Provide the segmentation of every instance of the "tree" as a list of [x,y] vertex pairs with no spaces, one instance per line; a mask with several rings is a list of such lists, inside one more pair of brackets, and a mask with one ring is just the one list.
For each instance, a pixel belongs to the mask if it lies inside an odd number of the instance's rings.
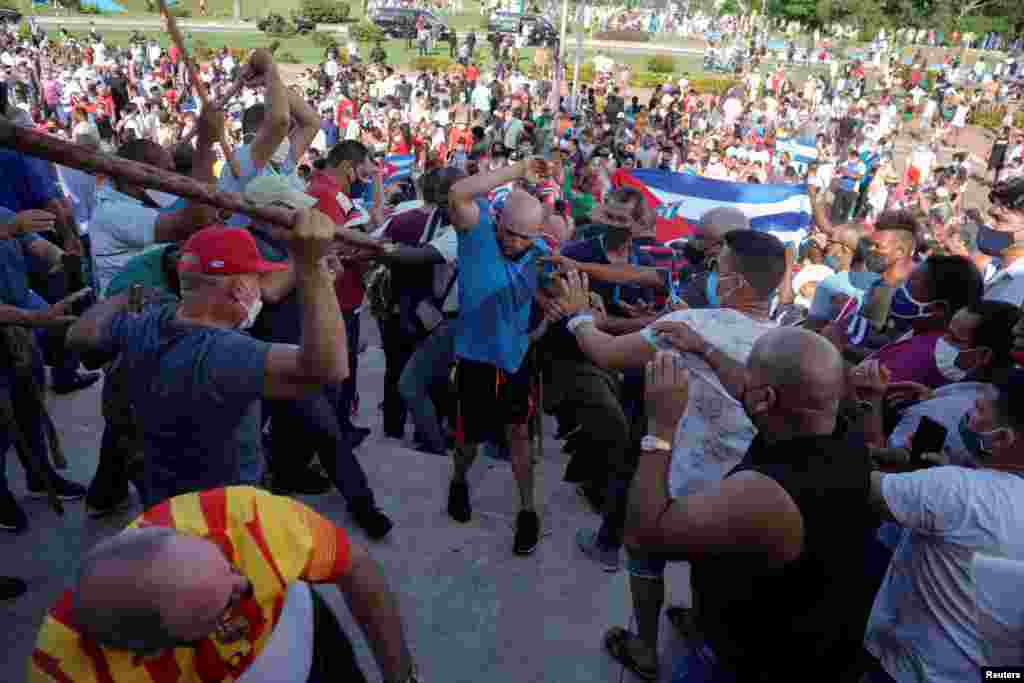
[[241,20],[241,4],[240,0],[233,0],[233,10],[234,18],[237,22]]

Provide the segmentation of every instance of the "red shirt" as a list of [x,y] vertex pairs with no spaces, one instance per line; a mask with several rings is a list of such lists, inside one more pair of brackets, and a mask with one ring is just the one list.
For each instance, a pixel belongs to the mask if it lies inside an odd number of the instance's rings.
[[[305,192],[318,200],[315,208],[331,218],[337,226],[342,226],[351,218],[353,212],[345,213],[338,201],[337,196],[344,193],[333,174],[317,170],[311,177]],[[360,305],[364,297],[362,278],[364,268],[347,264],[345,269],[338,277],[334,285],[342,313],[350,313]]]
[[474,82],[478,80],[479,76],[479,71],[474,64],[470,64],[467,68],[465,74],[466,80],[470,82]]
[[[355,114],[353,101],[346,99],[341,99],[337,105],[336,114],[336,121],[339,127],[347,126],[348,120]],[[344,130],[339,131],[340,135],[344,136]]]

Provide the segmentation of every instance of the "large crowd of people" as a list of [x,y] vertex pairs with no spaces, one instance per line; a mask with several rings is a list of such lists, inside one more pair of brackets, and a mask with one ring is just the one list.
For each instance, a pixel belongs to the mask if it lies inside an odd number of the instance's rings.
[[[448,72],[412,73],[329,51],[321,64],[290,79],[267,49],[242,58],[227,48],[197,70],[216,103],[237,82],[245,84],[223,108],[197,101],[182,53],[143,40],[118,50],[96,33],[78,43],[0,36],[0,109],[13,123],[243,195],[252,205],[296,211],[293,230],[145,187],[0,149],[7,182],[0,189],[0,456],[12,446],[27,473],[29,493],[83,502],[92,518],[139,507],[137,520],[84,554],[70,586],[46,616],[27,667],[30,681],[124,680],[363,680],[348,636],[309,583],[337,584],[388,682],[422,680],[414,657],[394,595],[366,547],[291,495],[343,495],[354,523],[375,541],[393,529],[355,454],[370,431],[356,424],[361,326],[378,325],[386,363],[382,408],[384,436],[453,460],[446,512],[459,525],[474,519],[468,473],[482,447],[510,461],[519,508],[510,549],[527,557],[542,540],[531,443],[550,414],[569,460],[564,477],[597,519],[575,533],[579,553],[605,572],[628,571],[634,630],[610,625],[602,640],[606,652],[644,680],[658,680],[661,614],[691,646],[675,664],[675,681],[781,681],[798,672],[848,681],[974,681],[981,666],[1024,663],[989,659],[996,638],[1021,643],[1020,606],[974,600],[982,585],[1019,583],[1024,552],[1024,370],[1024,140],[1010,119],[985,160],[960,139],[972,109],[1007,100],[1006,70],[947,68],[939,80],[916,60],[908,81],[853,61],[795,83],[783,68],[749,69],[722,95],[697,91],[685,76],[649,92],[632,91],[626,78],[574,91],[526,69],[498,46],[491,68],[464,57]],[[776,233],[741,205],[711,206],[693,221],[689,237],[665,246],[655,201],[623,176],[635,169],[654,169],[726,182],[807,187],[810,228]],[[90,485],[63,479],[54,468],[44,366],[54,392],[70,394],[102,380],[104,433]],[[665,607],[664,572],[668,562],[690,563],[694,605]],[[30,523],[0,469],[0,529],[21,533]],[[0,598],[14,599],[28,587],[11,576],[0,580]]]

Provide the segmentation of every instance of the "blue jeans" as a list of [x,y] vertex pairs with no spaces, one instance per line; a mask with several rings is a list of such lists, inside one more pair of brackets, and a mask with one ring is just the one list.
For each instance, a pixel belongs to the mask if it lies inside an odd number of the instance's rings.
[[455,361],[454,341],[455,337],[455,325],[452,320],[443,323],[426,339],[419,345],[403,369],[398,384],[398,390],[427,449],[440,454],[446,453],[446,442],[435,405],[430,394],[431,387],[447,380],[451,366]]

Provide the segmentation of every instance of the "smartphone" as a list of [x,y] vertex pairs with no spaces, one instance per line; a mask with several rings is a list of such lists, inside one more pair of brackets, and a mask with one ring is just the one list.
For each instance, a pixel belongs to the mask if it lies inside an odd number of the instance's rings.
[[925,452],[942,453],[948,431],[946,427],[926,416],[922,416],[918,427],[911,440],[910,456],[910,463],[915,466],[927,466],[920,456]]

